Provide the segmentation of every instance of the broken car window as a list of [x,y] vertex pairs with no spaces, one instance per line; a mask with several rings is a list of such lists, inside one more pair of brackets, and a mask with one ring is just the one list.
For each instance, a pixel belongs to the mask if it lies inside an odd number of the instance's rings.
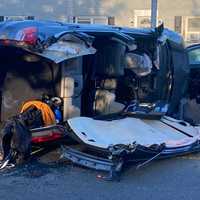
[[189,63],[192,64],[200,64],[200,48],[196,48],[198,49],[191,50],[189,53]]
[[152,65],[151,59],[150,59],[148,55],[144,53],[144,54],[141,55],[132,53],[128,53],[127,55],[126,53],[126,62],[127,68],[131,70],[138,76],[145,76],[151,73]]

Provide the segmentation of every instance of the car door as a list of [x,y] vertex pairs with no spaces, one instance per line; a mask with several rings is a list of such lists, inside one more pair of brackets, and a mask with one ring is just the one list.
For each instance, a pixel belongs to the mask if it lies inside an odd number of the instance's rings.
[[189,88],[189,92],[191,100],[192,99],[197,99],[198,103],[200,100],[200,44],[197,44],[187,47],[188,63],[190,71]]
[[189,64],[189,68],[192,69],[199,69],[200,71],[200,44],[195,44],[197,45],[194,45],[187,47],[187,51]]
[[186,97],[188,97],[185,102],[183,113],[182,112],[184,120],[188,120],[191,122],[195,124],[199,124],[200,122],[200,118],[199,114],[200,110],[200,44],[194,44],[196,45],[192,45],[186,48],[188,61],[188,66],[190,73],[189,72],[188,84],[188,88],[186,93]]

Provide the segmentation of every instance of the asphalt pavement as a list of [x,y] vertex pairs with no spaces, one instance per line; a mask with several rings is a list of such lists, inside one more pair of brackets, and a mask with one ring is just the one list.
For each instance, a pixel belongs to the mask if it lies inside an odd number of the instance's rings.
[[67,162],[58,162],[59,156],[58,151],[54,151],[36,160],[14,169],[0,173],[0,199],[3,200],[130,200],[134,199],[139,200],[200,200],[200,154],[196,154],[160,161],[156,161],[145,167],[139,170],[136,170],[134,165],[123,172],[120,182],[108,182],[98,179],[97,177],[99,173],[95,171],[73,165]]

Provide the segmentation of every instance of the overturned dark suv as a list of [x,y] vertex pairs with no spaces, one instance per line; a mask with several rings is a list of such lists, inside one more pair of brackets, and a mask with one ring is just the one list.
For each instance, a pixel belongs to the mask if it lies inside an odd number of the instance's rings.
[[[39,101],[49,105],[55,118],[51,123],[45,123],[44,116],[44,110],[42,110],[41,123],[34,123],[37,119],[32,119],[31,124],[25,124],[30,131],[32,143],[44,143],[66,136],[76,142],[78,147],[62,146],[64,157],[77,164],[101,170],[110,171],[112,175],[121,170],[122,166],[130,162],[142,162],[137,166],[142,166],[152,160],[167,157],[193,152],[200,150],[199,137],[199,93],[199,67],[191,66],[192,61],[198,53],[194,55],[192,47],[186,49],[182,37],[175,33],[161,26],[155,29],[137,29],[98,25],[65,24],[57,22],[33,21],[20,21],[16,22],[5,22],[0,24],[0,66],[1,74],[0,78],[1,98],[1,122],[6,121],[19,113],[23,114],[23,106],[28,100],[32,107],[39,108],[38,102],[32,105],[29,101]],[[37,115],[30,115],[38,119]]]

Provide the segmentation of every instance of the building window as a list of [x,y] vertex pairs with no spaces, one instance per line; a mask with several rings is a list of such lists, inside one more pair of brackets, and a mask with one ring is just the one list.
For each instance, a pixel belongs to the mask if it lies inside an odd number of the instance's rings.
[[138,23],[137,27],[144,28],[149,28],[151,25],[151,21],[150,17],[146,16],[138,16],[137,19],[137,25]]
[[[145,10],[134,10],[134,21],[130,21],[132,22],[131,23],[133,26],[133,22],[134,22],[134,27],[139,28],[150,28],[151,26],[151,10],[147,9]],[[163,23],[162,19],[159,19],[158,17],[157,22],[157,25],[159,25]],[[158,16],[158,12],[157,15]]]
[[138,28],[147,28],[151,27],[151,10],[135,10],[134,12],[134,16],[135,20],[133,21],[135,21],[134,26]]
[[75,17],[70,17],[70,22],[74,23],[87,24],[107,24],[114,25],[114,17],[100,16],[73,16]]
[[75,17],[75,23],[86,24],[92,24],[92,18],[88,17]]
[[34,16],[22,16],[18,15],[20,16],[0,16],[0,21],[15,21],[18,20],[16,21],[29,20],[34,20]]
[[186,17],[185,24],[185,39],[187,42],[194,43],[200,42],[200,16],[196,16],[192,17]]
[[195,17],[191,18],[188,18],[188,31],[191,32],[200,32],[200,17]]

